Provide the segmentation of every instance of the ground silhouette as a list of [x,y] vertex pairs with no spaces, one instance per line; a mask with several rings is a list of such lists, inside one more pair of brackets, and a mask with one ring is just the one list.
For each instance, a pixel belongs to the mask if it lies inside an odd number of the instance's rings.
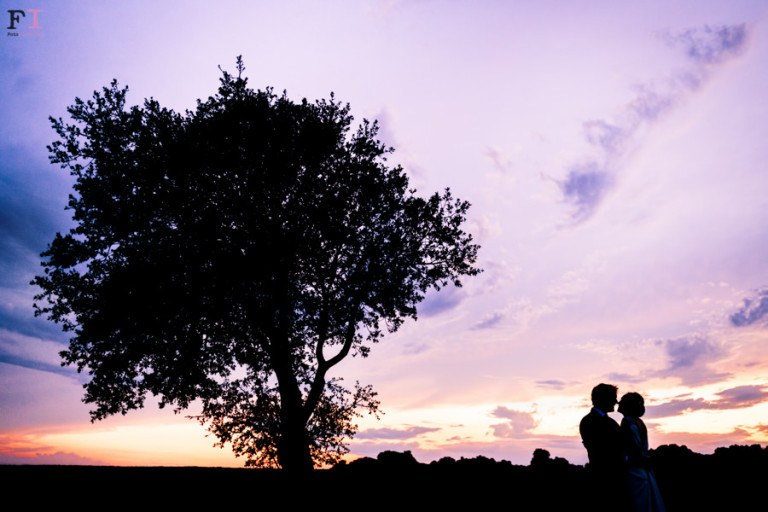
[[[571,464],[563,458],[551,456],[547,450],[537,448],[528,467],[483,456],[455,459],[447,456],[427,464],[418,462],[410,452],[383,452],[376,458],[365,457],[297,478],[279,470],[258,469],[71,466],[0,466],[0,477],[11,494],[28,497],[36,503],[58,505],[69,502],[89,505],[140,504],[153,510],[188,505],[199,509],[210,505],[220,508],[239,506],[309,505],[318,510],[396,506],[400,509],[470,506],[475,509],[488,506],[525,510],[587,510],[594,499],[585,485],[586,472],[583,466]],[[750,509],[763,501],[763,487],[768,475],[768,447],[734,445],[707,455],[695,453],[685,446],[662,445],[650,453],[668,511],[705,511]]]

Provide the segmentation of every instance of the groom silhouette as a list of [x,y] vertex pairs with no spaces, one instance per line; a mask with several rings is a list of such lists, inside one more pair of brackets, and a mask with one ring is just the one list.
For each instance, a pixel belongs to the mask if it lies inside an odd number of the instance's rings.
[[593,388],[591,396],[593,406],[590,412],[581,420],[579,430],[584,445],[587,451],[589,462],[586,467],[591,478],[593,502],[597,510],[616,510],[621,508],[625,481],[626,458],[621,431],[617,422],[607,415],[613,411],[617,402],[617,386],[602,383]]

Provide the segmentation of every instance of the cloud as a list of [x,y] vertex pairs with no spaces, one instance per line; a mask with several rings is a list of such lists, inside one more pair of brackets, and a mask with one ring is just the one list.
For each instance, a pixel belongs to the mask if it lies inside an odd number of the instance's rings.
[[627,135],[626,130],[603,120],[592,120],[582,124],[586,139],[590,143],[607,151],[613,152],[620,149]]
[[433,289],[428,292],[425,299],[418,307],[418,314],[422,317],[428,317],[435,316],[456,308],[468,295],[464,289],[455,287],[451,285],[438,291]]
[[537,427],[539,423],[530,412],[518,411],[501,406],[493,410],[491,415],[497,418],[507,419],[507,422],[491,425],[493,436],[501,438],[514,438],[529,435],[530,431]]
[[563,273],[561,277],[547,287],[547,293],[553,307],[558,307],[565,303],[575,301],[578,296],[590,288],[590,277],[600,271],[602,263],[598,260],[594,259],[591,263],[582,267],[570,270]]
[[661,342],[664,346],[668,359],[668,367],[653,373],[657,376],[664,377],[678,377],[684,385],[693,386],[720,381],[726,378],[731,374],[716,371],[710,366],[726,355],[726,351],[718,344],[705,338],[693,335]]
[[705,339],[696,337],[671,340],[666,342],[666,350],[670,359],[670,363],[668,369],[673,370],[692,367],[698,362],[710,355],[716,352],[716,347]]
[[492,161],[495,169],[499,171],[502,174],[506,174],[512,162],[512,158],[501,149],[495,146],[491,146],[486,149],[483,155]]
[[43,318],[35,318],[33,309],[34,295],[38,290],[28,284],[35,275],[40,273],[40,255],[57,231],[65,231],[70,222],[71,214],[65,211],[66,195],[61,193],[61,185],[70,183],[68,174],[51,167],[40,148],[35,149],[31,141],[11,142],[6,138],[0,140],[0,247],[0,362],[63,374],[72,373],[60,367],[58,353],[64,346],[53,341],[65,342],[68,337],[58,325]]
[[377,139],[387,147],[392,147],[397,148],[398,144],[398,141],[393,129],[394,121],[393,116],[387,108],[383,108],[374,119],[378,127]]
[[768,391],[765,386],[757,385],[745,385],[728,389],[717,393],[721,398],[714,402],[715,408],[720,409],[732,409],[749,407],[763,402],[768,401]]
[[713,400],[706,400],[702,398],[687,398],[688,395],[682,395],[664,403],[647,406],[646,416],[654,418],[667,417],[698,410],[724,410],[748,408],[761,403],[768,401],[768,386],[760,385],[745,385],[731,388],[715,393],[720,398]]
[[[3,447],[2,433],[15,429],[25,429],[35,425],[45,425],[53,421],[60,424],[88,422],[88,406],[82,403],[83,393],[82,383],[86,381],[88,377],[76,373],[74,369],[69,370],[69,375],[43,369],[35,369],[24,365],[0,362],[0,452]],[[48,453],[52,450],[41,450],[36,444],[34,450]]]
[[559,184],[566,200],[577,207],[573,215],[575,220],[583,220],[590,216],[601,201],[610,185],[610,181],[608,173],[599,167],[595,161],[584,165],[574,167],[570,170],[566,179]]
[[471,329],[476,330],[489,329],[508,319],[521,328],[525,329],[538,320],[541,316],[553,313],[566,304],[577,301],[579,295],[589,287],[588,274],[591,269],[576,269],[565,273],[547,288],[547,296],[543,303],[535,306],[529,298],[523,298],[510,301],[505,307],[485,314]]
[[1,433],[0,438],[0,464],[26,464],[87,465],[109,465],[102,460],[86,457],[70,452],[57,451],[53,446],[41,443],[36,438],[37,434]]
[[540,387],[542,387],[556,390],[560,390],[564,389],[568,384],[567,382],[559,380],[544,380],[542,381],[536,381],[536,384]]
[[51,454],[37,453],[26,453],[22,454],[6,453],[0,453],[0,464],[4,464],[15,465],[19,464],[24,465],[86,465],[90,466],[101,465],[105,466],[110,464],[104,461],[78,455],[74,453],[64,452],[59,451]]
[[[479,295],[493,293],[500,290],[508,289],[510,283],[515,280],[520,271],[520,266],[511,267],[504,261],[496,261],[492,259],[486,259],[483,263],[483,273],[476,278],[466,283],[464,289],[469,289],[473,290],[473,295]],[[499,233],[497,225],[494,224],[492,237]]]
[[750,439],[751,435],[749,431],[743,428],[734,428],[731,432],[719,433],[698,433],[657,431],[651,436],[649,436],[653,446],[668,444],[686,445],[698,453],[713,453],[717,448],[737,444],[752,444],[754,441]]
[[649,82],[635,87],[635,97],[618,109],[614,120],[594,119],[583,122],[582,128],[586,141],[600,152],[597,158],[589,158],[587,162],[568,165],[566,178],[557,181],[565,202],[575,207],[571,213],[572,220],[577,224],[590,218],[617,182],[617,176],[623,167],[622,161],[631,146],[638,143],[644,127],[650,126],[681,102],[685,95],[697,90],[710,76],[713,65],[723,63],[740,54],[746,48],[747,34],[746,24],[739,25],[693,28],[677,34],[665,33],[663,38],[669,47],[683,47],[689,62],[684,68],[672,71],[667,79],[660,83]]
[[[637,95],[627,106],[628,114],[637,127],[643,122],[647,122],[654,121],[658,118],[666,111],[672,108],[675,104],[680,93],[679,86],[672,83],[668,86],[666,91],[658,91],[646,85],[636,87]],[[685,80],[690,88],[689,80]],[[688,76],[686,73],[680,76]],[[677,81],[683,81],[681,77]]]
[[477,323],[470,329],[475,330],[479,330],[491,328],[501,322],[507,315],[501,311],[497,311],[486,315]]
[[667,362],[662,368],[654,367],[631,374],[613,372],[606,375],[607,380],[631,383],[640,383],[654,378],[671,379],[678,379],[684,386],[697,386],[720,382],[730,377],[731,373],[719,371],[716,364],[731,355],[723,344],[712,340],[700,334],[694,334],[666,340],[647,340],[663,352]]
[[64,347],[59,343],[25,335],[9,330],[0,328],[0,362],[69,376],[73,374],[74,370],[60,367],[61,360],[59,353]]
[[[58,341],[63,344],[67,342],[69,334],[62,331],[61,326],[42,317],[35,317],[33,307],[35,290],[25,282],[20,282],[7,288],[0,285],[0,330],[4,329],[23,335],[38,338]],[[0,247],[0,253],[2,257],[6,256]],[[28,279],[31,278],[32,273],[28,272]],[[3,266],[0,262],[0,272]]]
[[[502,229],[497,220],[492,220],[487,216],[481,215],[471,219],[468,224],[469,226],[469,231],[472,235],[474,240],[482,246],[485,242],[502,234]],[[495,269],[489,268],[487,262],[484,267],[485,272]],[[498,267],[499,265],[492,262],[488,262],[492,265]]]
[[411,426],[403,429],[386,428],[376,429],[368,429],[357,433],[355,437],[359,439],[374,439],[401,440],[410,439],[426,433],[442,430],[438,427]]
[[515,325],[520,329],[527,329],[543,316],[552,314],[568,304],[579,302],[580,296],[590,288],[592,276],[602,271],[603,263],[600,258],[591,258],[590,262],[584,266],[566,271],[546,287],[546,293],[544,299],[537,303],[526,297],[513,299],[504,307],[485,314],[471,329],[476,330],[491,328],[508,319],[510,323]]
[[615,382],[638,383],[643,382],[646,378],[643,376],[634,376],[629,374],[614,372],[612,372],[606,375],[606,380],[610,382]]
[[690,398],[686,399],[674,399],[667,402],[655,405],[648,405],[646,408],[646,417],[651,418],[659,418],[679,415],[683,413],[708,408],[709,402],[701,398]]
[[387,148],[395,148],[394,156],[396,162],[402,165],[411,180],[411,186],[415,188],[422,188],[415,182],[420,182],[425,178],[426,172],[403,142],[397,135],[396,127],[398,123],[396,112],[393,114],[390,109],[385,107],[373,118],[378,128],[377,139]]
[[410,355],[416,355],[421,353],[431,348],[429,344],[423,343],[409,343],[404,346],[403,350],[403,354]]
[[749,326],[763,319],[768,312],[768,289],[764,289],[757,292],[757,297],[753,298],[745,298],[743,307],[738,311],[730,316],[730,320],[733,325],[737,327]]
[[30,148],[2,140],[0,144],[0,160],[3,164],[0,168],[0,287],[28,287],[29,276],[39,271],[40,254],[58,231],[64,231],[71,224],[70,214],[65,211],[66,195],[62,195],[59,186],[69,182],[62,180],[62,172],[54,169],[36,152],[30,157]]
[[745,48],[748,37],[746,24],[712,26],[706,25],[702,27],[691,29],[675,34],[669,33],[665,34],[666,41],[672,47],[683,47],[686,56],[696,62],[706,64],[717,64],[739,55]]

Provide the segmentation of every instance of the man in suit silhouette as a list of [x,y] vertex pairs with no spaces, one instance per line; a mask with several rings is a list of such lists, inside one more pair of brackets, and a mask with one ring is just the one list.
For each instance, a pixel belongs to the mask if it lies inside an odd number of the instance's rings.
[[613,411],[617,402],[617,386],[602,383],[593,388],[591,396],[593,405],[591,410],[581,421],[579,429],[583,443],[587,451],[589,462],[587,466],[593,488],[592,492],[595,499],[594,505],[597,510],[616,510],[622,508],[624,499],[626,460],[621,431],[617,422],[607,415]]

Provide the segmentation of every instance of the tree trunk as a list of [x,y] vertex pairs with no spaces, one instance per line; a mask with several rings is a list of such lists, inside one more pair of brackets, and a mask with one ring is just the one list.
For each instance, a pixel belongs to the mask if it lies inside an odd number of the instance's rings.
[[281,413],[281,427],[280,439],[278,447],[278,461],[280,465],[284,470],[294,472],[302,472],[311,471],[314,467],[309,448],[309,440],[307,435],[305,422],[301,421],[301,414],[293,414],[284,407]]
[[273,363],[280,395],[280,437],[278,443],[278,462],[283,469],[290,471],[311,471],[314,467],[309,447],[310,440],[306,430],[307,417],[304,413],[304,405],[300,388],[296,378],[291,369],[288,358],[278,350],[273,353]]

